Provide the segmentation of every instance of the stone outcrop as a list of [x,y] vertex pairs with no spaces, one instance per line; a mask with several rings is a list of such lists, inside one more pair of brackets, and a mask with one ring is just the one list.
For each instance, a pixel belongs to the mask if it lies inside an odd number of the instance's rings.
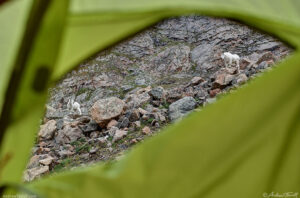
[[125,103],[121,100],[119,98],[113,97],[109,97],[111,98],[102,99],[98,100],[91,108],[90,110],[90,114],[93,120],[94,120],[98,123],[100,127],[105,128],[109,121],[119,116],[123,113],[125,105]]
[[169,117],[172,121],[180,118],[192,110],[195,109],[196,105],[196,102],[194,98],[192,97],[185,97],[173,103],[169,106]]

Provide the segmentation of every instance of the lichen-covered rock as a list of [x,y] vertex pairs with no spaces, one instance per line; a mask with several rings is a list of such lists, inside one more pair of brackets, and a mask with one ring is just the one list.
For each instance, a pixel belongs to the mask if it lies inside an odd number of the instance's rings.
[[151,129],[147,126],[146,126],[142,129],[142,133],[146,135],[147,135],[151,133]]
[[148,113],[147,111],[142,108],[138,108],[139,113],[142,115],[144,115]]
[[250,60],[247,58],[242,58],[240,61],[240,68],[241,70],[245,70],[247,67],[247,66],[251,64],[251,60]]
[[167,101],[168,103],[172,103],[182,98],[183,96],[183,89],[181,87],[177,88],[178,87],[168,90],[167,95]]
[[40,164],[45,165],[50,165],[54,159],[53,157],[48,154],[43,154],[41,155],[35,155],[31,157],[27,166],[28,170],[29,169],[39,166]]
[[24,180],[27,181],[31,181],[36,178],[41,177],[39,176],[45,173],[49,172],[49,166],[39,166],[37,167],[36,167],[29,169],[25,172]]
[[116,130],[115,134],[114,134],[112,142],[115,142],[121,139],[127,135],[128,131],[122,130]]
[[213,84],[213,89],[220,88],[222,89],[223,88],[229,84],[230,83],[231,83],[234,78],[234,75],[226,74],[227,73],[223,73],[218,75],[217,75],[215,80]]
[[240,74],[236,79],[236,83],[239,85],[245,83],[248,79],[248,77],[244,74]]
[[68,157],[74,154],[74,152],[70,150],[60,150],[58,153],[58,155],[62,158]]
[[49,119],[58,119],[62,118],[70,113],[71,112],[66,109],[56,109],[55,111],[51,111],[47,110],[45,117]]
[[130,122],[132,122],[136,121],[140,119],[140,114],[138,109],[133,109],[133,110],[128,112],[129,115],[128,116]]
[[199,83],[204,82],[204,79],[202,77],[196,76],[197,77],[193,77],[191,80],[191,84],[194,85],[198,85]]
[[121,99],[114,97],[109,97],[111,98],[101,99],[94,103],[90,110],[90,114],[93,120],[94,120],[98,123],[100,127],[105,128],[109,121],[121,115],[123,112],[125,105],[125,104]]
[[41,125],[40,129],[39,134],[38,134],[41,139],[43,139],[47,140],[52,139],[56,130],[56,122],[55,120],[51,120],[49,121],[43,125]]
[[256,63],[258,65],[262,62],[264,61],[273,60],[274,62],[275,58],[272,52],[267,52],[263,54]]
[[153,88],[149,93],[150,96],[155,100],[162,100],[165,96],[164,88],[160,86]]
[[107,131],[105,132],[108,133],[109,136],[113,137],[115,134],[118,129],[119,131],[119,128],[114,126],[113,126]]
[[70,123],[66,125],[62,129],[57,132],[57,136],[55,138],[56,143],[61,144],[65,144],[73,142],[77,140],[84,135],[82,131],[77,125],[73,123]]
[[154,50],[153,41],[149,34],[145,33],[147,34],[140,34],[128,41],[117,46],[115,50],[117,53],[122,53],[128,56],[135,58],[142,58],[143,56],[150,55],[152,54]]
[[129,109],[134,108],[136,108],[148,103],[151,99],[150,95],[146,92],[141,92],[143,93],[138,93],[129,95],[125,100]]
[[203,43],[193,49],[191,52],[191,58],[192,62],[196,64],[198,69],[209,69],[213,67],[213,64],[211,64],[211,57],[213,53],[214,55],[213,46],[210,44],[207,43]]
[[99,130],[99,126],[95,121],[91,120],[90,122],[78,125],[83,132],[86,133],[91,133],[91,132]]
[[118,120],[118,124],[117,127],[120,128],[124,128],[128,127],[130,122],[128,118],[124,116],[125,117],[123,117]]
[[193,97],[185,97],[173,103],[169,106],[169,117],[171,121],[173,121],[180,118],[195,108],[197,103]]
[[191,63],[190,65],[189,58],[190,48],[187,46],[183,45],[180,45],[176,46],[172,46],[157,54],[151,62],[153,62],[155,67],[158,72],[166,73],[167,72],[171,72],[188,71],[191,67]]
[[28,170],[29,169],[33,168],[39,165],[39,161],[41,156],[39,155],[35,155],[31,157],[27,166]]
[[216,89],[210,90],[209,95],[211,96],[209,97],[214,97],[221,92],[221,89],[217,88]]
[[40,164],[48,166],[49,165],[53,162],[54,158],[52,156],[48,155],[45,155],[47,156],[43,159],[39,161]]
[[163,123],[164,122],[166,122],[166,117],[160,113],[158,111],[157,116],[159,121]]
[[113,127],[117,126],[118,122],[114,119],[112,119],[107,125],[107,129],[111,129]]

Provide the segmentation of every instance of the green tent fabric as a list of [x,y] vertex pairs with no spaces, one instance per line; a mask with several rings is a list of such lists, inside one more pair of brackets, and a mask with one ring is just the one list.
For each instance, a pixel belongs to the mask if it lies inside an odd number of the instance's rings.
[[73,66],[91,54],[105,48],[134,33],[164,18],[173,16],[193,13],[206,14],[225,17],[235,18],[249,24],[282,38],[294,46],[299,46],[300,44],[298,36],[300,29],[299,3],[297,0],[293,1],[269,0],[270,1],[252,0],[231,0],[227,1],[221,0],[176,0],[171,1],[165,0],[146,1],[128,0],[130,1],[114,0],[116,1],[104,0],[100,1],[96,0],[83,1],[79,0],[74,0],[70,2],[70,13],[66,26],[66,30],[57,63],[57,67],[53,75],[54,79],[57,79]]
[[[2,108],[2,113],[0,123],[1,133],[3,133],[3,120],[8,119],[9,124],[7,127],[5,135],[1,145],[1,168],[0,177],[1,183],[17,182],[21,181],[22,173],[28,160],[28,155],[33,144],[39,121],[44,111],[44,106],[46,99],[46,89],[42,90],[38,87],[32,86],[36,84],[39,86],[48,82],[42,81],[48,79],[41,71],[48,71],[49,74],[54,66],[57,54],[57,50],[62,33],[64,21],[58,19],[63,19],[66,15],[67,1],[56,1],[50,4],[43,18],[39,18],[40,9],[45,6],[44,2],[25,0],[27,1],[14,1],[4,4],[2,8],[8,15],[3,20],[4,25],[13,23],[9,19],[20,23],[25,20],[26,28],[19,28],[19,34],[14,34],[18,36],[22,33],[24,38],[20,39],[18,54],[10,57],[13,63],[11,67],[16,67],[9,70],[14,74],[22,72],[20,77],[14,80],[6,79],[1,79],[1,83],[10,85],[19,80],[19,87],[12,87],[8,86],[9,92],[1,92],[2,101],[4,97],[7,101],[2,104],[11,107],[9,114],[4,114],[4,106]],[[15,16],[14,13],[26,6],[28,7],[28,11]],[[18,59],[27,60],[23,70]],[[15,93],[14,101],[10,98],[6,98],[4,94],[12,94]],[[7,46],[0,45],[4,51],[11,46],[9,42]],[[36,36],[32,39],[33,34],[32,29],[37,29]],[[2,31],[4,35],[9,33],[10,29],[6,29]],[[39,23],[41,28],[35,28]],[[28,52],[28,57],[22,57]],[[12,9],[13,13],[9,12],[8,9]],[[42,19],[38,23],[37,19]],[[1,41],[5,39],[1,36]],[[28,42],[32,40],[32,45]]]
[[[25,188],[47,197],[216,197],[262,197],[271,192],[300,192],[300,161],[299,157],[300,137],[300,92],[299,88],[300,76],[300,55],[298,50],[300,45],[300,3],[296,0],[230,0],[226,1],[216,0],[157,0],[151,1],[139,0],[115,1],[101,0],[75,0],[65,1],[55,0],[49,1],[20,0],[4,3],[0,8],[0,27],[6,27],[0,30],[0,64],[3,69],[0,75],[0,100],[1,120],[5,122],[4,116],[9,116],[9,122],[5,123],[6,127],[0,126],[0,132],[4,134],[1,144],[0,159],[0,185],[19,184]],[[79,62],[91,55],[167,17],[195,13],[234,18],[281,38],[295,48],[295,53],[275,69],[233,93],[224,97],[215,104],[207,107],[203,111],[195,113],[178,123],[169,127],[159,135],[136,147],[121,160],[112,165],[99,164],[89,167],[52,175],[28,184],[22,184],[22,172],[26,165],[46,100],[46,85],[60,78]],[[17,89],[11,90],[11,84],[15,72],[19,74]],[[32,39],[29,33],[32,29],[36,30]],[[13,100],[8,100],[11,93]],[[23,70],[19,65],[21,59]],[[10,105],[9,112],[6,105]]]

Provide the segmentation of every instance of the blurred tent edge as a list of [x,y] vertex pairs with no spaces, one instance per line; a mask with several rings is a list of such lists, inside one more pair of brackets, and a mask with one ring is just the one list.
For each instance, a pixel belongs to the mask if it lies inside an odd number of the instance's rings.
[[57,66],[52,76],[53,80],[57,80],[74,66],[87,57],[114,44],[127,37],[165,18],[174,16],[192,14],[199,14],[220,17],[227,17],[235,19],[283,39],[290,45],[294,47],[300,46],[298,35],[300,31],[299,13],[297,9],[299,6],[297,1],[290,0],[283,2],[280,0],[233,0],[229,1],[219,0],[176,0],[172,1],[164,0],[154,0],[150,1],[142,0],[129,0],[125,1],[119,0],[112,2],[109,0],[90,0],[86,1],[76,0],[72,0],[70,4],[71,7],[64,37],[58,57]]
[[[14,49],[16,53],[5,53],[10,56],[11,61],[6,61],[11,64],[3,67],[12,67],[6,72],[9,77],[1,78],[1,86],[7,85],[7,90],[1,90],[1,100],[4,100],[1,112],[0,127],[1,137],[1,155],[0,178],[1,184],[20,183],[22,180],[23,171],[26,166],[31,148],[38,129],[39,121],[44,111],[44,105],[46,101],[48,82],[50,78],[50,74],[55,64],[66,16],[67,15],[68,1],[37,1],[28,0],[24,1],[12,1],[5,4],[1,7],[3,15],[1,19],[1,25],[11,27],[17,24],[21,26],[25,23],[25,27],[19,29],[15,28],[5,29],[1,31],[1,39],[10,38],[9,34],[14,37],[8,41],[4,41],[4,45],[0,46],[2,52],[10,51],[12,47],[19,46]],[[12,30],[19,31],[18,33],[8,32]],[[16,44],[15,40],[20,42]]]
[[[1,183],[20,183],[21,179],[38,126],[38,121],[42,114],[46,97],[46,91],[37,93],[31,85],[39,66],[46,65],[50,72],[55,65],[53,79],[59,78],[79,61],[104,48],[166,17],[180,14],[197,13],[235,18],[278,36],[296,48],[295,54],[277,68],[231,95],[226,96],[215,104],[206,108],[201,113],[195,113],[178,124],[170,126],[165,132],[132,150],[125,158],[109,168],[100,165],[53,175],[23,186],[48,197],[86,197],[90,196],[105,197],[263,197],[263,193],[280,192],[300,192],[300,164],[298,154],[300,142],[299,113],[300,99],[298,86],[300,73],[299,59],[300,29],[299,3],[293,0],[285,1],[238,0],[226,1],[215,0],[191,1],[139,1],[135,0],[121,1],[71,1],[72,8],[67,17],[68,1],[52,0],[51,6],[47,11],[37,35],[24,72],[21,85],[18,90],[15,104],[12,108],[13,121],[7,129],[1,151]],[[3,160],[7,152],[14,153],[8,163],[3,165]],[[7,83],[9,79],[0,79],[1,84]],[[0,92],[0,97],[4,99],[4,92]],[[109,19],[110,23],[103,23]],[[0,49],[7,47],[1,45]]]

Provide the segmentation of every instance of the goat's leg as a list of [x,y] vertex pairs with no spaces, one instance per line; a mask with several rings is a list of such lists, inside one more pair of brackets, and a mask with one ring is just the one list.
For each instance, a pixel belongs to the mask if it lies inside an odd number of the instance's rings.
[[80,108],[79,106],[77,110],[79,113],[80,116],[82,113],[80,109]]
[[232,66],[232,58],[229,58],[229,65]]
[[224,62],[226,69],[228,66],[228,61],[225,56],[224,61]]
[[236,60],[237,70],[238,74],[240,74],[240,69],[239,60]]

